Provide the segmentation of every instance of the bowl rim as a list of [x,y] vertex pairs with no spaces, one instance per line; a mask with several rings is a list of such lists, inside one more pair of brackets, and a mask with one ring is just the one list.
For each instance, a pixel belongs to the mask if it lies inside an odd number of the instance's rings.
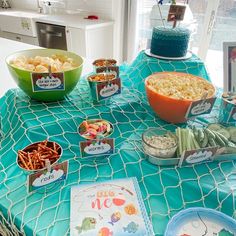
[[97,66],[96,63],[96,62],[101,61],[110,61],[115,63],[109,66],[115,66],[117,64],[117,60],[111,58],[109,59],[104,58],[100,58],[95,60],[94,60],[92,64],[93,66],[97,67],[105,67],[103,66]]
[[[110,82],[116,79],[117,78],[115,74],[111,72],[107,72],[103,73],[98,73],[92,74],[88,76],[86,77],[88,78],[86,78],[89,83],[105,83]],[[98,75],[102,75],[100,74],[106,74],[115,75],[113,76],[115,77],[110,80],[105,80],[107,81],[103,80],[105,81],[93,81],[88,79],[92,76]]]
[[227,98],[223,97],[223,93],[221,96],[221,99],[228,104],[230,104],[234,106],[236,106],[235,102],[234,104],[232,99],[232,101],[229,101]]
[[[104,119],[99,118],[97,119],[87,119],[82,121],[79,125],[77,129],[80,136],[85,139],[88,140],[92,140],[90,141],[94,140],[93,141],[97,140],[101,140],[105,139],[109,137],[113,134],[114,130],[114,128],[113,124],[109,121]],[[109,135],[108,135],[104,137],[92,139],[90,137],[89,139],[84,137],[85,136],[81,134],[80,131],[79,132],[81,126],[84,121],[104,121],[110,124],[110,125],[112,129],[112,130]]]
[[81,63],[77,66],[72,69],[64,71],[59,71],[54,73],[64,73],[73,71],[83,66],[84,65],[84,61],[83,57],[73,52],[59,49],[41,48],[32,49],[34,48],[30,49],[20,50],[10,54],[5,57],[5,63],[9,66],[19,70],[31,73],[38,73],[43,74],[39,72],[36,72],[28,70],[24,70],[13,65],[11,65],[9,59],[15,55],[15,54],[27,52],[32,51],[55,51],[53,50],[58,51],[68,54],[66,53],[73,54],[75,56],[80,58],[81,59]]
[[186,75],[190,75],[195,78],[198,79],[206,81],[209,84],[214,88],[214,94],[209,98],[212,98],[216,96],[216,87],[209,81],[204,78],[188,73],[179,72],[175,72],[169,71],[171,72],[165,71],[163,72],[157,72],[152,74],[145,78],[145,87],[149,89],[160,96],[167,98],[174,101],[189,102],[189,103],[197,101],[201,100],[200,99],[196,100],[182,99],[178,99],[174,98],[161,94],[157,92],[153,89],[152,89],[150,85],[148,85],[148,81],[151,77],[151,76],[155,75],[166,74],[171,74]]
[[[29,173],[33,173],[45,170],[48,168],[46,167],[40,169],[30,170],[24,168],[19,165],[18,161],[19,157],[18,152],[17,153],[17,166],[22,170]],[[58,159],[49,166],[52,166],[57,163],[58,163],[58,162],[61,158],[63,154],[63,149],[60,144],[58,144],[59,143],[53,141],[47,140],[47,141],[52,143],[52,142],[56,143],[60,148],[61,149],[61,153]],[[40,143],[44,141],[46,140],[44,140],[42,141],[38,141],[30,144],[24,147],[22,150],[25,150],[26,148],[31,146],[32,145]]]
[[[168,130],[160,128],[156,127],[158,128],[149,128],[142,133],[142,142],[146,144],[144,145],[146,145],[157,150],[168,150],[172,148],[178,147],[178,145],[179,141],[177,136],[172,132]],[[145,139],[145,134],[150,131],[153,130],[158,130],[156,129],[160,130],[160,129],[164,131],[166,131],[166,133],[170,133],[173,137],[175,140],[175,145],[172,146],[168,148],[159,148],[146,142]],[[158,136],[164,136],[162,135],[155,135]]]

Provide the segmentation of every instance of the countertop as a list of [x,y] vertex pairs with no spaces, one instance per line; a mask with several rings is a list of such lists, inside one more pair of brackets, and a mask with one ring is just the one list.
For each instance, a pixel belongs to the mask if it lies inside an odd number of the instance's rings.
[[[5,60],[7,56],[18,51],[23,50],[38,48],[41,48],[36,46],[35,46],[15,41],[10,40],[3,38],[0,37],[0,50],[1,54],[0,61],[0,97],[2,97],[7,90],[11,88],[16,88],[17,86],[9,72]],[[86,59],[84,59],[84,63],[82,75],[83,75],[87,74],[93,70],[92,66],[92,62]]]
[[99,19],[97,20],[91,20],[82,18],[81,16],[77,14],[72,14],[74,15],[49,15],[45,16],[45,15],[34,19],[35,22],[42,22],[51,24],[55,24],[64,26],[77,28],[84,29],[92,29],[106,26],[111,25],[113,25],[113,22]]
[[42,14],[41,14],[35,11],[26,10],[10,9],[0,9],[0,15],[10,16],[19,17],[30,18],[34,18],[44,16],[46,15]]
[[10,9],[8,10],[0,10],[0,15],[11,16],[27,18],[30,18],[34,20],[32,21],[38,22],[42,22],[46,23],[59,25],[83,29],[91,29],[115,24],[114,23],[114,22],[110,20],[101,20],[103,19],[94,20],[84,19],[82,15],[78,13],[79,14],[68,14],[48,15],[38,13],[35,11],[31,11],[15,9]]

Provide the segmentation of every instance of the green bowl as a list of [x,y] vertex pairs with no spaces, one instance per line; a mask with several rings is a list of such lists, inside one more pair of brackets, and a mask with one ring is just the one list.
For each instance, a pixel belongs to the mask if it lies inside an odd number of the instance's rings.
[[[73,90],[78,82],[81,76],[83,64],[83,58],[71,52],[66,51],[62,50],[52,49],[31,49],[17,52],[11,55],[6,58],[6,62],[9,70],[14,79],[17,84],[27,95],[33,99],[41,101],[56,101],[61,100]],[[32,78],[32,72],[25,70],[20,69],[10,64],[11,60],[19,56],[33,57],[38,56],[50,57],[54,54],[64,55],[73,59],[78,66],[72,70],[64,71],[64,90],[53,90],[49,91],[45,90],[37,90],[37,91],[33,89]]]

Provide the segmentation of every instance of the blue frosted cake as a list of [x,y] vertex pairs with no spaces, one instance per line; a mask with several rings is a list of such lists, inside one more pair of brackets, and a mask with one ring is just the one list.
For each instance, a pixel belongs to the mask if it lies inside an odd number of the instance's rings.
[[153,30],[151,44],[151,53],[155,55],[166,57],[183,57],[185,56],[187,52],[190,35],[190,30],[183,28],[177,27],[179,28],[170,28],[158,27],[154,27]]

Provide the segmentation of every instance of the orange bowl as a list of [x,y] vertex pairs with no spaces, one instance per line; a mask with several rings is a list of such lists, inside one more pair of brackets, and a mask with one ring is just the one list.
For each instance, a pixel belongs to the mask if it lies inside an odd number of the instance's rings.
[[157,80],[167,76],[169,77],[173,76],[182,77],[186,77],[196,80],[203,80],[208,83],[210,87],[211,86],[214,91],[214,92],[207,97],[213,97],[215,94],[215,88],[211,83],[200,77],[199,77],[185,73],[173,72],[159,72],[161,73],[156,73],[151,75],[145,79],[145,84],[146,92],[149,103],[152,108],[160,118],[168,122],[173,123],[183,123],[187,121],[185,117],[187,111],[192,101],[200,100],[199,99],[193,100],[181,98],[175,98],[158,93],[149,83],[149,79],[154,77]]

